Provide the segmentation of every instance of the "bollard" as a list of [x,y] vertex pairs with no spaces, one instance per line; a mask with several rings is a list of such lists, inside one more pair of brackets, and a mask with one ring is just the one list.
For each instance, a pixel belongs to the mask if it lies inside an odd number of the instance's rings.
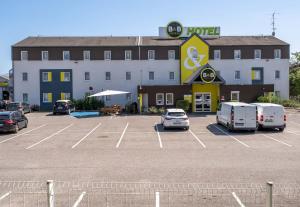
[[156,202],[155,206],[158,207],[160,206],[160,197],[159,192],[156,192],[155,194],[155,198]]
[[47,183],[47,195],[48,203],[48,207],[54,207],[54,184],[53,180],[48,180]]
[[267,182],[266,191],[267,192],[266,199],[266,207],[271,207],[273,206],[273,202],[272,198],[273,194],[272,196],[273,190],[273,182]]

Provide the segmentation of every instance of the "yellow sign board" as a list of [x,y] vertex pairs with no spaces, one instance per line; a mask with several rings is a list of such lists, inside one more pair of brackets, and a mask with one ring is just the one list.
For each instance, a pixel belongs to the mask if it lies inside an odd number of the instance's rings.
[[209,47],[207,43],[197,35],[195,34],[190,37],[187,41],[183,43],[180,49],[181,57],[181,66],[180,64],[181,72],[181,84],[183,84],[193,73],[196,70],[200,67],[208,63],[209,57]]

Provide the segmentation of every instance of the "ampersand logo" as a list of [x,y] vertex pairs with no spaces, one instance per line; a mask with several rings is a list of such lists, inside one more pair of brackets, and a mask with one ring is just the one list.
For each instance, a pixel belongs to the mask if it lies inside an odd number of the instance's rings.
[[209,67],[207,68],[202,69],[201,73],[200,74],[201,80],[206,83],[211,83],[215,80],[216,76],[216,74],[215,70]]
[[187,56],[185,60],[184,61],[184,65],[186,69],[191,70],[192,70],[201,66],[201,62],[205,56],[206,55],[203,55],[199,54],[197,48],[193,46],[191,46],[187,48]]

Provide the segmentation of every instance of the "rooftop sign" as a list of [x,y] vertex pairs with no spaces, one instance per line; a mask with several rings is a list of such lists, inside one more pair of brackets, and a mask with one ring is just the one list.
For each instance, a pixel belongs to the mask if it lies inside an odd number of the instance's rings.
[[172,21],[165,27],[159,27],[159,36],[162,37],[168,37],[175,38],[184,37],[188,37],[195,33],[204,38],[218,38],[220,35],[220,27],[183,27],[180,23],[176,21]]

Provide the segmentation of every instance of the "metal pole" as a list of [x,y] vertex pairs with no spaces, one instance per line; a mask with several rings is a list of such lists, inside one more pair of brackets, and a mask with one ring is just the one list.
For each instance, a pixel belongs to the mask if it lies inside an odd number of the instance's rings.
[[160,197],[159,192],[156,192],[155,194],[156,202],[155,207],[159,207],[160,205]]
[[54,185],[53,180],[48,180],[47,183],[47,195],[48,203],[48,207],[54,207]]
[[266,200],[266,207],[272,207],[273,205],[273,200],[272,198],[273,194],[272,196],[273,190],[273,182],[267,182],[266,191],[267,191]]

